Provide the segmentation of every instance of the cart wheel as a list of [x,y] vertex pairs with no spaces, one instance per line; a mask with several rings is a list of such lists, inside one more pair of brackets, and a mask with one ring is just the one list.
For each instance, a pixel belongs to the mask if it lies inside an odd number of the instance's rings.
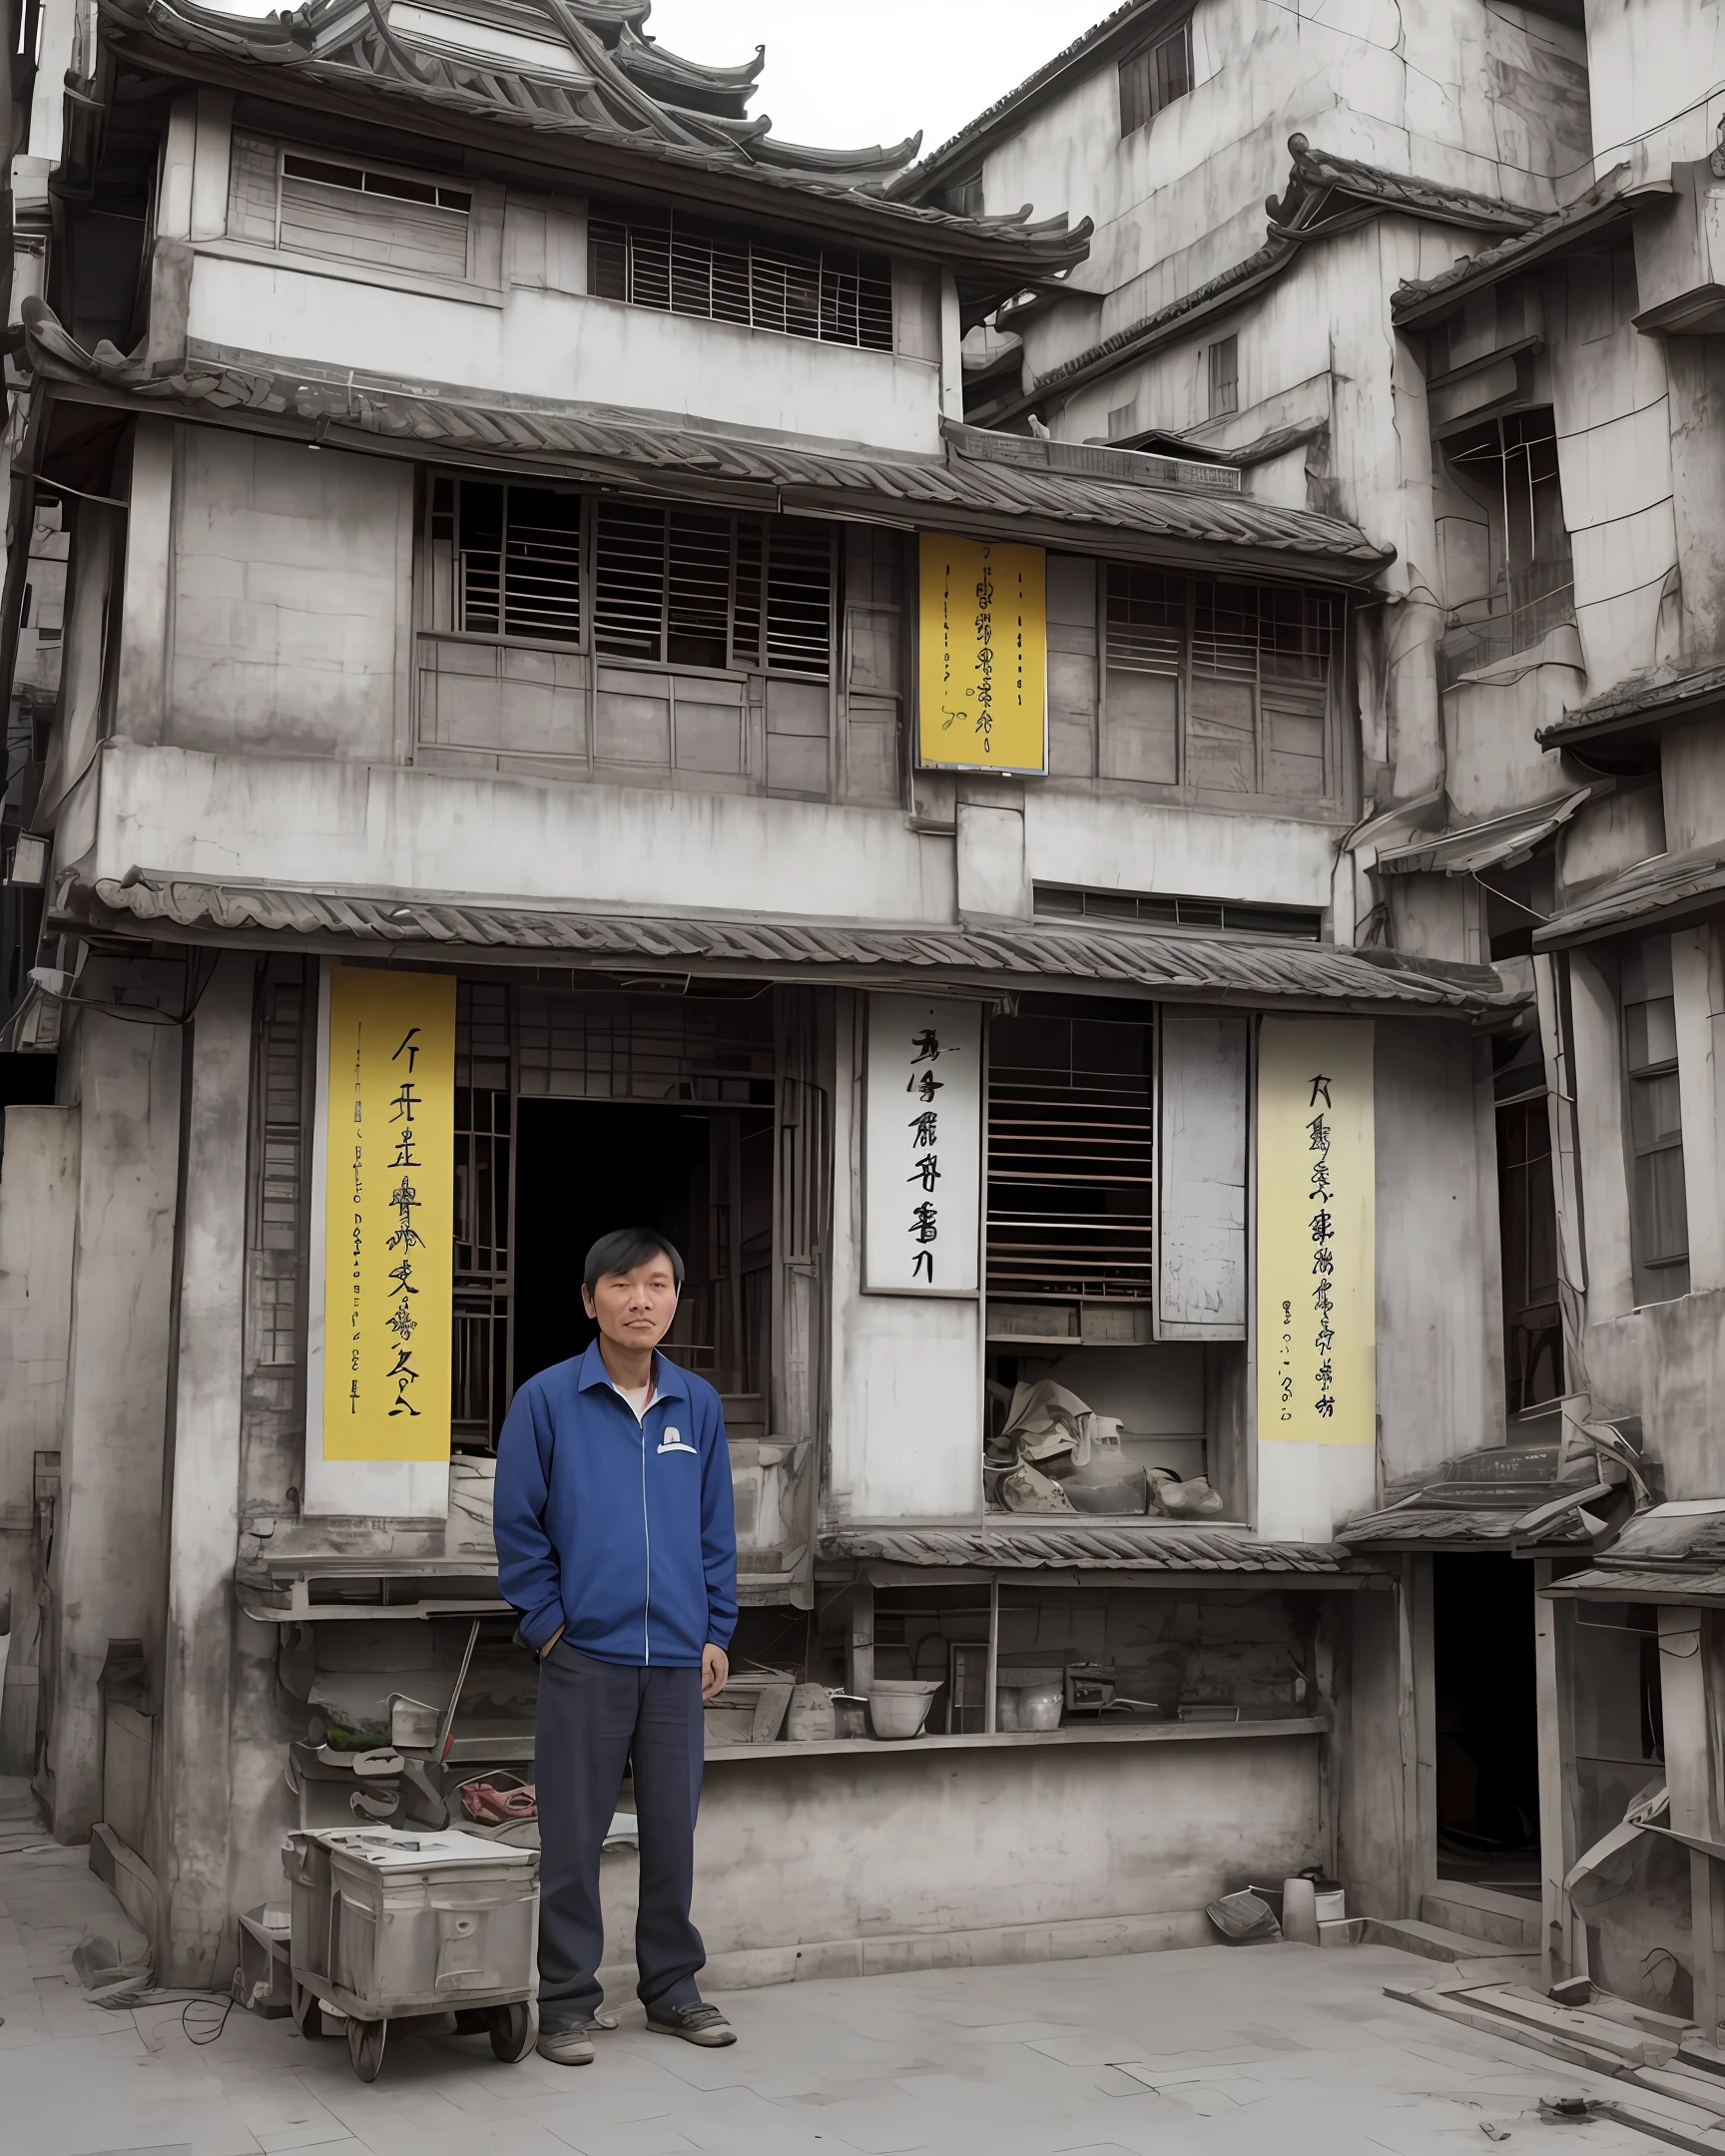
[[512,2064],[520,2062],[533,2050],[537,2033],[532,2006],[527,2000],[490,2008],[487,2015],[493,2053],[500,2062]]
[[456,2033],[466,2035],[487,2033],[491,2025],[490,2009],[470,2007],[456,2009],[454,2015]]
[[329,2026],[325,2021],[316,1995],[295,1980],[291,1985],[290,2002],[291,2015],[300,2035],[307,2040],[316,2040],[329,2033]]
[[381,2067],[388,2024],[387,2020],[363,2021],[349,2016],[347,2031],[350,2060],[356,2076],[365,2083],[375,2080]]

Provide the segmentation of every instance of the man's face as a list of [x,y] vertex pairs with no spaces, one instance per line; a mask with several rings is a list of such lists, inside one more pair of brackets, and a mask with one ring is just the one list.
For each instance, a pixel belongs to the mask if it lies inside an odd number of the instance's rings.
[[674,1320],[679,1295],[671,1264],[661,1253],[631,1270],[601,1276],[594,1290],[582,1289],[587,1315],[597,1321],[602,1337],[620,1346],[635,1349],[656,1348]]

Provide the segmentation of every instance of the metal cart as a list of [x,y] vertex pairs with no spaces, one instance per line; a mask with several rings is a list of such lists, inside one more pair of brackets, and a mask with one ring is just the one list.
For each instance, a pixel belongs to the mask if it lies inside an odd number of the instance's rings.
[[292,2016],[304,2037],[325,2033],[325,2009],[344,2018],[353,2071],[366,2082],[379,2073],[390,2019],[455,2011],[457,2029],[487,2029],[496,2058],[514,2064],[535,2046],[538,1852],[501,1845],[457,1831],[417,1833],[376,1827],[294,1831],[284,1848],[284,1869],[291,1888],[290,1968]]

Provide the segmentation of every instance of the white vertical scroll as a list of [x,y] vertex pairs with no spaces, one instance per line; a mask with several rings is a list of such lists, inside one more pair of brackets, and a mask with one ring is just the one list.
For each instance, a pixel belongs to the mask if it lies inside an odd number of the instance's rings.
[[864,1211],[863,1286],[867,1292],[924,1296],[975,1296],[980,1282],[982,1064],[982,1006],[975,1002],[872,993],[868,998],[863,1157]]

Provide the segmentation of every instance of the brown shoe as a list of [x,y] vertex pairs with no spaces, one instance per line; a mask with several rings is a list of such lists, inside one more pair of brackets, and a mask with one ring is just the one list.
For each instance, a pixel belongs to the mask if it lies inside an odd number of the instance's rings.
[[646,2026],[649,2032],[670,2034],[703,2047],[720,2047],[736,2042],[736,2032],[717,2007],[700,2000],[687,2005],[648,2007]]

